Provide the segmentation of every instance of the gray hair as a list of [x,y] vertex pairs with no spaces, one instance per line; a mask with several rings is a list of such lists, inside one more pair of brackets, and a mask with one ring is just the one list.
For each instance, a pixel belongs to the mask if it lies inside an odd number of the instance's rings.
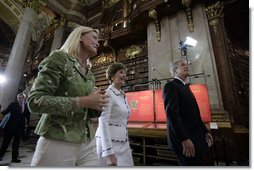
[[179,59],[181,60],[177,60],[170,64],[169,66],[171,75],[173,76],[171,77],[175,77],[176,72],[175,71],[178,67],[178,63],[182,61],[185,62],[187,61],[183,59]]
[[25,100],[26,96],[24,93],[19,93],[18,95],[17,93],[17,97],[22,96],[23,96]]

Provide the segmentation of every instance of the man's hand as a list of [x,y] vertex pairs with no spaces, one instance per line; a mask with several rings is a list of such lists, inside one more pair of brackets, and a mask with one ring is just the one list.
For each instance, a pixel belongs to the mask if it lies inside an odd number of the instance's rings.
[[183,151],[183,155],[187,156],[188,157],[194,157],[195,155],[195,150],[194,145],[190,139],[186,139],[188,140],[182,141]]
[[209,133],[207,133],[206,136],[206,141],[208,145],[208,147],[211,147],[213,144],[213,138],[211,134]]

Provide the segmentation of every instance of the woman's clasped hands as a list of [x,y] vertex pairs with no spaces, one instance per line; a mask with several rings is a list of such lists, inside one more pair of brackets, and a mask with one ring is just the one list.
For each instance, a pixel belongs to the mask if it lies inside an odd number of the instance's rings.
[[94,109],[98,111],[102,111],[102,108],[107,106],[107,105],[109,101],[109,96],[105,94],[105,90],[97,89],[98,90],[94,90],[90,95],[86,96],[84,96],[80,97],[79,102],[80,100],[80,106],[83,108],[89,108]]

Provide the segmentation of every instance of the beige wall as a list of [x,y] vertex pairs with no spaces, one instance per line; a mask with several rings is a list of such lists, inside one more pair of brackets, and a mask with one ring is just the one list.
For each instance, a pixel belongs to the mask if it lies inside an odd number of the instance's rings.
[[[169,17],[162,18],[160,22],[161,26],[161,41],[157,42],[155,26],[153,22],[149,23],[147,28],[147,32],[149,67],[149,80],[152,80],[153,78],[162,79],[171,77],[169,70],[169,64],[173,61],[182,58],[181,53],[178,47],[179,45],[179,41],[184,40],[188,36],[198,40],[197,46],[195,47],[188,48],[187,58],[193,63],[190,67],[190,74],[203,74],[197,78],[191,77],[191,84],[206,84],[208,88],[211,109],[213,112],[222,111],[223,109],[220,90],[218,81],[217,70],[215,64],[214,58],[205,11],[205,8],[200,4],[193,6],[193,11],[194,32],[189,32],[188,27],[185,11],[181,11],[174,15]],[[166,81],[162,82],[162,87],[165,85]],[[153,67],[157,70],[152,70]]]

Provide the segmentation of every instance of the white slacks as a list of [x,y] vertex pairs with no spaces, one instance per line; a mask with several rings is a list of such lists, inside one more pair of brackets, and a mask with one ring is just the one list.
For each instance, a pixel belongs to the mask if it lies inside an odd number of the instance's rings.
[[[134,166],[134,164],[132,154],[129,143],[129,141],[125,142],[116,142],[112,141],[112,143],[113,149],[117,159],[117,166]],[[101,143],[99,138],[96,138],[97,144],[97,151],[98,155],[100,155],[102,151],[102,147],[100,143]],[[106,161],[104,157],[99,156],[99,160],[100,166],[107,166]]]
[[96,147],[95,140],[89,141],[89,140],[84,144],[79,144],[61,141],[50,139],[44,138],[46,137],[41,136],[38,141],[36,147],[35,152],[32,159],[31,166],[48,166],[61,167],[66,166],[64,167],[83,166],[99,166],[99,162],[97,153],[96,152]]

